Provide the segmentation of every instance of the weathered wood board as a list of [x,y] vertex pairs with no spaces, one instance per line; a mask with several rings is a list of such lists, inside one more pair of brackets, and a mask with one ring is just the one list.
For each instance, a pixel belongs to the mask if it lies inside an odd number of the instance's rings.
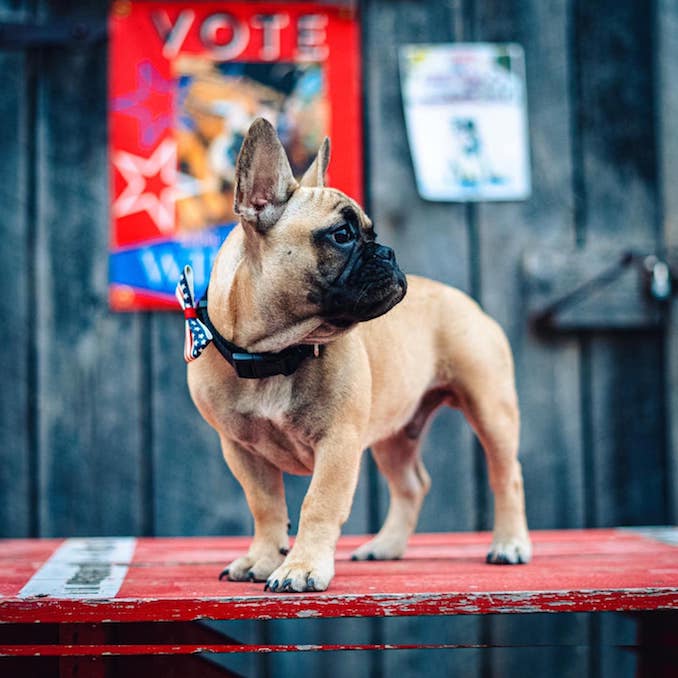
[[[32,267],[34,237],[32,205],[30,195],[35,167],[29,160],[29,150],[33,142],[34,100],[29,85],[34,77],[34,63],[26,53],[0,51],[0,86],[3,94],[0,98],[0,150],[3,160],[0,164],[0,221],[2,232],[0,243],[0,265],[4,273],[4,296],[10,303],[11,312],[5,314],[2,323],[5,350],[0,353],[0,372],[5,387],[0,398],[0,455],[0,531],[5,536],[36,536],[34,438],[35,399],[33,391],[35,371],[33,358],[35,342],[31,340],[34,320],[32,309],[34,283]],[[7,0],[0,1],[0,20],[19,22],[25,20],[30,13]]]
[[[658,0],[655,28],[658,42],[658,50],[656,83],[659,115],[659,126],[656,132],[661,142],[658,146],[660,160],[661,232],[664,248],[678,248],[678,149],[678,129],[675,122],[678,118],[678,82],[675,76],[675,65],[678,61],[678,5],[671,0]],[[667,482],[670,510],[668,521],[678,524],[678,312],[673,309],[665,335],[665,353],[667,365],[664,369],[668,432],[667,451]]]
[[[654,533],[621,529],[534,531],[535,557],[530,567],[508,567],[486,564],[484,556],[491,534],[483,532],[417,534],[402,560],[385,562],[351,561],[350,554],[365,536],[342,536],[337,550],[337,573],[332,587],[326,592],[269,594],[261,583],[219,581],[206,575],[218,567],[221,557],[234,558],[246,545],[248,539],[231,537],[3,540],[0,562],[0,620],[5,623],[187,622],[202,619],[240,620],[363,617],[444,616],[511,613],[678,610],[678,538],[675,527]],[[82,560],[87,551],[99,555],[94,563]],[[427,639],[409,639],[405,644],[427,644]],[[553,562],[565,563],[554,574]],[[296,638],[295,645],[307,644],[305,639]],[[418,580],[411,576],[413,567],[419,574]]]
[[[609,331],[603,326],[545,337],[531,331],[520,267],[528,248],[651,250],[678,246],[676,100],[675,67],[678,8],[669,0],[586,3],[582,0],[460,1],[366,0],[360,4],[363,23],[366,184],[367,207],[382,240],[394,246],[403,269],[448,282],[472,294],[504,327],[514,348],[523,422],[521,449],[530,525],[543,528],[675,522],[678,515],[676,312],[669,316],[669,330]],[[4,48],[0,31],[0,118],[1,259],[11,311],[3,316],[5,347],[0,360],[4,388],[0,398],[0,534],[7,536],[72,536],[80,534],[210,535],[251,533],[251,521],[242,492],[222,461],[216,434],[200,420],[185,389],[181,322],[172,314],[112,315],[107,308],[108,181],[106,155],[106,43]],[[473,40],[517,41],[525,48],[534,195],[526,202],[468,206],[423,201],[417,196],[402,112],[397,52],[401,44]],[[506,675],[529,665],[537,672],[588,676],[633,674],[634,656],[604,648],[629,639],[629,622],[606,619],[592,622],[583,614],[572,617],[523,618],[519,624],[494,618],[455,617],[446,631],[467,643],[573,640],[582,647],[449,652],[423,656],[417,651],[394,653],[309,653],[301,660],[284,655],[227,662],[239,671],[274,676],[296,671],[350,675],[416,674],[430,657],[449,675]],[[481,451],[461,415],[447,411],[435,418],[423,454],[434,483],[423,510],[419,529],[436,531],[490,528],[491,504]],[[305,641],[359,643],[441,637],[434,621],[413,618],[303,624]],[[52,19],[105,21],[107,2],[0,0],[0,22],[49,23]],[[387,490],[367,455],[347,533],[376,531],[386,512]],[[254,644],[297,642],[302,622],[291,621],[230,628]],[[307,479],[291,478],[287,484],[292,523],[296,522]]]

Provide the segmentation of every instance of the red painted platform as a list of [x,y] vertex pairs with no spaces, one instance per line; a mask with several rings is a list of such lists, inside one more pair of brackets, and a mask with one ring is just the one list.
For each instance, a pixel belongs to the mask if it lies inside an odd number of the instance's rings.
[[658,539],[641,532],[625,530],[533,531],[534,557],[531,564],[518,566],[488,565],[483,561],[491,539],[488,533],[415,535],[403,560],[386,562],[351,562],[348,556],[366,537],[348,536],[340,540],[335,579],[326,593],[264,593],[262,584],[218,581],[218,575],[223,566],[246,551],[249,538],[138,538],[133,557],[116,596],[103,599],[66,599],[50,596],[19,598],[19,592],[60,545],[62,540],[0,540],[0,623],[182,622],[203,619],[272,619],[322,617],[436,615],[500,613],[673,610],[678,609],[678,545],[678,528],[663,528]]

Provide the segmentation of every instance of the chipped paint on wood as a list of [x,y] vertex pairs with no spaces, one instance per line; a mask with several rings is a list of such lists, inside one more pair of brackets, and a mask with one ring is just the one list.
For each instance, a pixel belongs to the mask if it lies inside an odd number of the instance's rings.
[[[419,643],[329,644],[254,644],[250,645],[221,643],[204,645],[180,644],[147,644],[139,643],[120,645],[34,645],[0,646],[0,656],[26,657],[35,656],[56,656],[65,657],[88,656],[131,656],[154,655],[180,655],[206,653],[226,654],[231,653],[258,653],[308,651],[337,651],[406,650],[516,648],[553,647],[553,644],[537,644],[533,643],[515,644],[490,644],[476,643],[470,644],[448,643]],[[582,647],[581,644],[563,643],[556,646],[571,648]],[[632,645],[625,645],[624,649],[637,649]]]
[[534,532],[535,558],[531,564],[517,567],[486,565],[483,558],[490,536],[482,533],[415,535],[404,560],[386,562],[351,562],[348,554],[364,537],[344,537],[339,544],[336,577],[328,592],[300,594],[265,594],[260,584],[221,582],[216,579],[222,563],[247,549],[248,539],[238,538],[140,539],[127,575],[116,597],[96,600],[55,598],[50,596],[20,599],[17,594],[60,542],[43,549],[40,540],[16,540],[4,542],[0,562],[0,622],[62,622],[188,621],[202,619],[278,619],[328,617],[378,617],[506,613],[669,610],[678,609],[678,561],[676,547],[628,531],[606,530]]

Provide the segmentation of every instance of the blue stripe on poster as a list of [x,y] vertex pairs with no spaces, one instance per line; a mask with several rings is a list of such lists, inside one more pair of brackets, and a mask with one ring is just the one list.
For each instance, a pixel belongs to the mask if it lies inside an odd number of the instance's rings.
[[235,224],[234,223],[203,230],[199,233],[179,239],[167,240],[111,252],[109,270],[110,283],[129,286],[142,291],[173,295],[183,266],[189,264],[193,267],[196,297],[200,298],[206,290],[212,265],[219,248],[230,232]]

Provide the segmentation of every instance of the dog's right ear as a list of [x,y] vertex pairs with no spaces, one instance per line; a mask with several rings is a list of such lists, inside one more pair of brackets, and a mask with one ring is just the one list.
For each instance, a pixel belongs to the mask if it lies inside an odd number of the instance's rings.
[[272,125],[263,118],[257,118],[250,127],[240,150],[236,163],[234,196],[234,210],[246,224],[251,226],[261,233],[268,231],[279,219],[289,198],[298,187],[285,152]]
[[330,158],[330,141],[328,137],[325,137],[319,149],[316,157],[301,179],[300,186],[311,187],[325,187],[325,177]]

